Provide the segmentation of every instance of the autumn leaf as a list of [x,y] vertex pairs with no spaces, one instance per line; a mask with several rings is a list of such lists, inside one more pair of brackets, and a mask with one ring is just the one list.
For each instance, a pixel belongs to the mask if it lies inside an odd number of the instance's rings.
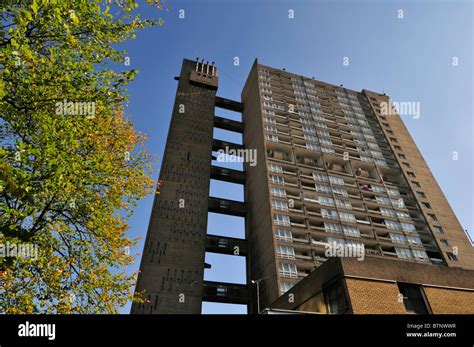
[[[0,2],[0,17],[3,23],[11,23],[0,27],[0,196],[0,244],[30,244],[37,247],[37,257],[0,257],[0,313],[114,313],[131,299],[142,301],[140,293],[132,294],[137,274],[127,274],[124,268],[135,260],[124,251],[137,244],[128,235],[128,219],[135,209],[138,200],[153,192],[152,166],[153,158],[145,149],[146,137],[135,129],[126,112],[127,96],[126,85],[132,81],[137,71],[121,71],[106,64],[122,63],[125,52],[116,49],[117,44],[132,39],[139,30],[157,23],[143,20],[133,13],[137,6],[135,1],[118,1],[112,6],[108,0],[86,1],[67,0],[55,1],[32,0]],[[113,14],[126,11],[129,20],[117,20]],[[130,153],[130,160],[125,160],[125,153]]]

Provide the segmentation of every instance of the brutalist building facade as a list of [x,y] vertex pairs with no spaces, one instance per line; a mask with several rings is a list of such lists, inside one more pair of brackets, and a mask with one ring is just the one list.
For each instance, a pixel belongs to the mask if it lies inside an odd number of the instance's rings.
[[[358,92],[262,65],[255,61],[243,89],[240,103],[216,96],[218,81],[217,67],[204,61],[184,60],[178,82],[178,88],[157,190],[142,258],[136,290],[144,293],[146,303],[132,305],[132,313],[201,313],[202,301],[247,304],[251,314],[268,308],[323,313],[474,313],[474,253],[472,244],[456,217],[400,117],[392,107],[388,96],[366,90]],[[248,285],[204,281],[205,251],[246,257]],[[245,217],[245,239],[231,238],[207,233],[208,212]],[[245,162],[243,172],[211,165],[216,151],[232,149],[242,155],[254,150],[257,155],[256,165]],[[244,202],[211,197],[208,192],[211,178],[244,185]],[[243,145],[213,139],[213,127],[243,133]],[[243,114],[241,122],[219,117],[219,107]]]

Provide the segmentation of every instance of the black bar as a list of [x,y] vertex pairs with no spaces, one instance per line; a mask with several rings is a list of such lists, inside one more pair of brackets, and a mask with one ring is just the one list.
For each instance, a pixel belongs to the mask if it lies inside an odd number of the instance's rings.
[[[254,337],[261,342],[263,338],[267,343],[284,344],[295,344],[295,331],[320,332],[303,337],[297,341],[314,343],[323,332],[334,341],[336,346],[380,346],[385,344],[392,346],[472,346],[474,341],[472,331],[474,324],[474,315],[348,315],[302,314],[290,314],[246,315],[96,315],[0,315],[0,342],[2,346],[69,346],[73,345],[88,346],[110,345],[125,346],[138,346],[161,339],[164,333],[185,344],[208,343],[211,336],[214,341],[227,341],[231,338],[237,340],[245,337]],[[34,337],[30,336],[26,337],[19,336],[20,325],[27,323],[39,324],[55,324],[55,340],[49,340],[48,336]],[[436,337],[423,335],[431,332],[456,334],[456,335]],[[455,326],[451,328],[435,327],[441,325]],[[412,335],[419,332],[420,336]],[[252,292],[256,290],[253,286]]]

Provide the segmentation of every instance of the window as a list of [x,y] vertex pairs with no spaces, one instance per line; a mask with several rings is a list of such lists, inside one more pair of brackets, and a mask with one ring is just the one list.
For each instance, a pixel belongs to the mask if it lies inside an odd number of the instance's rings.
[[265,125],[264,127],[265,131],[274,132],[278,132],[278,130],[275,126],[271,126]]
[[412,236],[407,236],[407,239],[408,243],[416,245],[422,245],[422,242],[420,238]]
[[270,134],[266,134],[265,137],[266,140],[268,141],[279,142],[279,140],[278,136]]
[[394,147],[396,150],[400,150],[401,152],[401,147],[397,145],[394,145]]
[[311,141],[314,142],[319,142],[318,139],[319,138],[313,135],[305,134],[303,136],[305,140]]
[[388,195],[393,196],[400,196],[400,193],[398,189],[390,188],[388,188],[387,191]]
[[380,150],[380,146],[379,148],[378,144],[369,142],[367,144],[369,148],[373,149]]
[[276,119],[268,117],[264,117],[264,122],[267,123],[272,124],[276,124]]
[[421,198],[426,198],[426,195],[422,192],[418,191],[416,192],[418,197]]
[[344,185],[345,183],[343,179],[338,177],[330,176],[329,177],[329,181],[333,184],[340,185]]
[[407,175],[410,177],[414,177],[412,178],[416,177],[414,173],[409,171],[407,171]]
[[335,153],[335,149],[326,147],[322,146],[324,147],[321,147],[322,152],[325,153]]
[[413,255],[410,249],[406,248],[403,248],[395,247],[395,250],[397,254],[398,258],[403,259],[412,259],[413,257]]
[[279,265],[279,274],[283,277],[297,278],[298,277],[297,272],[297,268],[295,264],[281,263]]
[[306,143],[306,148],[310,150],[317,151],[321,151],[321,147],[315,144],[311,143]]
[[435,216],[437,215],[432,214],[428,214],[428,219],[431,221],[438,221],[437,217]]
[[283,211],[288,211],[288,203],[286,202],[276,200],[272,200],[272,205],[274,210]]
[[361,237],[360,232],[358,228],[354,226],[350,226],[344,225],[342,226],[344,234],[348,236],[359,237]]
[[280,241],[291,242],[293,242],[292,236],[292,232],[288,230],[280,229],[274,231],[275,238]]
[[426,202],[422,202],[423,207],[429,209],[431,209],[431,205],[430,204]]
[[317,130],[317,133],[319,136],[330,137],[330,135],[328,131],[326,130]]
[[273,164],[269,164],[268,166],[268,170],[272,172],[281,173],[283,173],[283,167],[280,165]]
[[379,204],[386,205],[391,205],[391,200],[389,198],[381,196],[376,196],[376,200]]
[[405,235],[399,234],[389,233],[390,238],[393,243],[404,244],[407,242]]
[[348,193],[346,189],[340,188],[333,188],[333,193],[336,194],[344,196],[348,196]]
[[400,230],[401,226],[399,222],[394,221],[390,220],[384,220],[385,224],[388,229],[395,230]]
[[293,284],[289,282],[280,282],[280,293],[283,294],[285,293],[293,287]]
[[336,206],[340,208],[348,209],[352,209],[352,206],[350,201],[349,200],[335,199]]
[[294,248],[290,246],[280,245],[277,248],[277,257],[286,259],[290,259],[294,260],[295,258],[295,253]]
[[457,256],[454,253],[448,252],[446,253],[449,260],[454,261],[458,261],[458,260]]
[[402,159],[406,159],[406,156],[404,154],[398,153],[399,158]]
[[404,201],[401,197],[400,199],[391,199],[392,206],[400,208],[404,208],[405,206]]
[[313,172],[313,179],[315,180],[327,182],[328,180],[328,176],[326,174],[318,172]]
[[442,227],[438,226],[435,226],[433,227],[435,232],[440,234],[444,234],[444,229],[443,231]]
[[371,150],[370,152],[373,157],[383,158],[384,157],[382,152]]
[[341,221],[352,222],[356,223],[356,219],[355,216],[351,213],[343,212],[339,212],[339,216],[341,220]]
[[449,241],[446,239],[440,239],[441,243],[445,246],[449,246]]
[[285,215],[275,214],[273,219],[274,223],[274,224],[278,225],[287,226],[291,226],[291,224],[289,216]]
[[272,187],[271,188],[271,192],[272,196],[286,198],[286,190],[282,188]]
[[398,143],[397,139],[392,137],[389,138],[392,142],[397,143]]
[[395,211],[395,210],[387,208],[381,207],[380,206],[380,210],[383,216],[394,217],[398,216],[397,215]]
[[372,186],[371,184],[372,191],[375,192],[383,193],[386,192],[385,188],[383,186],[379,185],[378,185],[373,184]]
[[409,163],[405,162],[402,162],[402,165],[406,168],[410,168],[411,166],[410,167]]
[[285,181],[283,177],[272,175],[270,175],[270,179],[271,183],[280,185],[284,185],[285,183]]
[[302,126],[302,130],[306,132],[312,133],[316,133],[316,129],[311,127],[306,126]]
[[328,206],[334,206],[334,200],[332,198],[324,197],[320,196],[319,198],[318,196],[318,201],[321,205]]
[[416,259],[427,260],[429,260],[429,258],[426,252],[421,250],[412,250],[413,254]]
[[412,185],[415,187],[420,188],[421,186],[419,182],[415,181],[411,181]]
[[421,286],[412,284],[398,283],[399,290],[403,297],[403,302],[407,313],[418,314],[426,314],[430,313],[423,294]]
[[322,144],[328,145],[332,146],[333,144],[331,140],[329,139],[324,138],[320,138],[319,141]]
[[321,192],[325,193],[330,194],[332,190],[330,186],[323,185],[319,184],[315,184],[315,189],[317,192]]
[[338,217],[338,216],[337,212],[333,210],[321,209],[321,213],[323,217],[324,218],[337,219]]
[[342,229],[341,225],[332,223],[324,222],[325,231],[329,233],[333,233],[338,234],[342,233]]
[[398,218],[405,219],[411,219],[410,215],[408,215],[410,214],[404,211],[396,211],[396,214]]
[[338,280],[330,285],[323,289],[323,292],[328,313],[344,313],[348,308],[346,296],[344,286],[342,280]]
[[403,230],[411,232],[416,230],[416,228],[413,224],[407,223],[402,223],[404,222],[400,223],[401,226]]

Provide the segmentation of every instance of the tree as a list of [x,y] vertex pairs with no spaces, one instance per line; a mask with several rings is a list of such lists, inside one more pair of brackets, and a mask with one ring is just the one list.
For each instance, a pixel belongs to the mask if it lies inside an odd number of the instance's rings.
[[[144,148],[145,136],[134,129],[125,112],[127,97],[125,86],[132,80],[137,71],[116,71],[123,63],[126,52],[116,49],[115,45],[134,38],[138,30],[162,22],[143,20],[136,14],[137,3],[132,0],[4,0],[0,6],[0,258],[0,313],[114,313],[132,297],[135,275],[127,275],[124,268],[135,260],[128,250],[138,241],[126,238],[127,222],[138,200],[152,192],[151,166],[152,158]],[[28,257],[15,251],[30,246],[37,253],[37,257]],[[158,1],[147,1],[160,9]]]

